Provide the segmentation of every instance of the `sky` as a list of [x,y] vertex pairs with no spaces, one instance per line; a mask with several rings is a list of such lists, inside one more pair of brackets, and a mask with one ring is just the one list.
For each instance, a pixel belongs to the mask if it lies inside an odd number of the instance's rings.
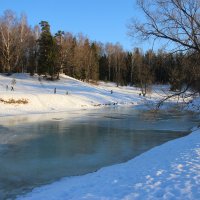
[[49,22],[51,29],[52,33],[56,33],[59,30],[61,30],[75,34],[82,33],[87,36],[90,40],[104,43],[109,42],[115,43],[118,42],[123,46],[125,50],[132,51],[135,46],[147,49],[150,48],[148,44],[141,44],[135,41],[127,35],[128,30],[127,26],[130,22],[131,18],[140,18],[141,16],[138,11],[136,4],[136,0],[68,0],[0,0],[0,15],[2,15],[5,10],[10,9],[14,11],[19,15],[22,13],[26,13],[28,20],[28,22],[31,26],[38,25],[40,21],[44,20]]

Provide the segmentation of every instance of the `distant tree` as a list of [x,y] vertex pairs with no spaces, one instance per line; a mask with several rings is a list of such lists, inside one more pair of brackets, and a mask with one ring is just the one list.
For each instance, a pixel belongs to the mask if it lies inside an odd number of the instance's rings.
[[28,57],[28,65],[27,63],[28,73],[29,71],[32,76],[34,73],[38,73],[38,55],[39,49],[38,40],[40,36],[40,30],[39,26],[35,26],[33,30],[32,29],[32,33],[29,37],[28,44],[29,42]]
[[104,81],[108,81],[108,59],[106,55],[105,54],[101,56],[100,55],[99,62],[99,79]]
[[155,56],[153,66],[152,64],[153,70],[152,68],[154,75],[154,81],[157,83],[164,84],[169,83],[170,69],[171,68],[173,68],[174,64],[174,58],[172,54],[166,53],[162,50],[160,48]]
[[40,37],[38,41],[39,46],[38,57],[38,73],[41,74],[49,74],[53,79],[53,77],[57,72],[58,71],[56,67],[58,56],[58,50],[55,38],[51,35],[50,29],[50,25],[46,21],[42,21],[40,22],[41,28],[41,32],[42,30]]
[[152,83],[153,77],[151,71],[151,59],[150,61],[151,52],[147,52],[146,54],[146,58],[142,53],[140,49],[136,47],[133,53],[133,59],[132,63],[133,67],[133,75],[134,83],[141,88],[141,93],[145,96],[148,91],[149,88],[151,83]]
[[89,53],[85,52],[84,53],[84,49],[83,47],[85,43],[86,38],[81,34],[79,34],[77,38],[76,36],[76,44],[74,49],[74,53],[73,62],[74,68],[73,73],[74,71],[74,77],[79,79],[84,80],[86,79],[85,62],[85,55]]
[[57,45],[57,56],[58,54],[57,61],[57,67],[56,65],[58,74],[57,78],[59,78],[59,74],[60,72],[63,73],[64,64],[65,58],[65,54],[64,50],[65,51],[63,43],[64,43],[64,31],[59,30],[55,35],[55,37]]
[[131,75],[132,61],[132,52],[127,51],[126,54],[125,58],[126,60],[125,59],[126,67],[126,79],[128,83],[132,85],[131,82]]
[[126,51],[125,53],[122,47],[119,43],[114,44],[110,43],[107,43],[105,46],[105,55],[107,56],[108,62],[108,79],[109,81],[113,81],[117,83],[117,86],[124,83],[123,76],[124,69],[126,68],[126,61],[125,56],[126,58]]
[[183,87],[185,83],[186,85],[185,79],[186,81],[184,71],[184,57],[182,53],[178,53],[180,54],[176,54],[172,57],[174,57],[174,62],[172,66],[170,67],[170,71],[169,82],[171,86],[171,90],[174,91],[181,91],[182,87],[182,85]]
[[27,22],[27,18],[25,14],[22,14],[20,18],[17,26],[17,30],[18,36],[19,38],[17,44],[16,42],[17,49],[15,57],[15,64],[14,68],[15,72],[27,72],[29,64],[30,56],[31,58],[31,53],[32,49],[35,44],[35,39],[33,30],[29,27]]
[[123,70],[124,69],[125,69],[126,64],[125,57],[125,53],[121,45],[117,43],[118,44],[114,45],[114,55],[113,59],[114,63],[113,68],[114,66],[114,73],[113,75],[115,83],[116,82],[118,88],[119,85],[123,85],[124,83],[122,74]]
[[9,72],[13,71],[13,67],[15,64],[15,58],[18,48],[17,50],[17,45],[16,45],[19,39],[18,37],[17,28],[17,20],[18,20],[15,13],[10,10],[6,10],[4,13],[4,14],[0,19],[0,48],[1,60],[2,71],[5,72]]
[[140,80],[139,75],[140,77],[141,71],[141,67],[143,62],[142,59],[142,54],[140,49],[139,48],[135,48],[132,55],[132,59],[131,74],[132,78],[131,76],[131,81],[135,84],[139,84]]
[[132,65],[132,53],[130,52],[124,52],[124,57],[125,61],[124,61],[125,63],[124,68],[122,70],[122,79],[124,84],[126,85],[130,84],[128,85],[133,85],[133,83],[131,79],[132,77],[131,73]]
[[75,51],[77,47],[77,41],[76,37],[75,37],[70,33],[65,33],[64,38],[64,63],[65,69],[64,67],[64,72],[70,76],[75,77],[76,77],[76,64]]
[[184,59],[183,63],[184,61],[183,67],[184,65],[184,70],[183,72],[185,80],[184,80],[186,84],[190,86],[194,93],[195,94],[200,93],[200,60],[200,55],[195,53],[188,52],[188,54],[182,59]]
[[82,47],[83,49],[82,53],[83,52],[84,52],[83,57],[83,64],[82,69],[84,72],[83,77],[82,75],[82,79],[85,79],[88,83],[91,77],[90,76],[90,72],[92,65],[91,61],[92,57],[92,53],[90,47],[90,43],[88,38],[86,38]]
[[113,76],[114,62],[113,64],[114,60],[114,45],[111,43],[107,43],[105,46],[105,52],[108,59],[108,81],[113,81]]
[[100,52],[100,48],[97,43],[93,42],[90,46],[90,52],[91,52],[90,54],[91,58],[90,63],[91,61],[90,68],[90,78],[96,81],[100,80],[99,79],[99,64]]

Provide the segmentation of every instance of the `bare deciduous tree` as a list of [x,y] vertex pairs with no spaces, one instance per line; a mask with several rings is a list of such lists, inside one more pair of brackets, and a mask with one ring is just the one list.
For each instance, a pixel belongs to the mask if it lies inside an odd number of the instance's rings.
[[2,59],[1,62],[3,71],[5,71],[10,72],[12,67],[13,61],[16,51],[16,42],[17,30],[16,26],[17,20],[15,15],[12,11],[8,10],[7,9],[4,13],[4,14],[0,19],[0,41],[1,45],[0,46],[0,50],[2,55]]
[[106,54],[108,58],[108,80],[111,81],[111,72],[112,74],[111,70],[112,66],[112,61],[114,54],[114,48],[113,44],[109,43],[107,43],[105,47]]
[[[140,9],[141,9],[145,16],[145,20],[140,22],[138,21],[134,21],[129,25],[130,35],[135,37],[135,34],[143,39],[161,39],[166,42],[166,44],[172,43],[174,48],[173,47],[173,52],[180,51],[187,53],[189,52],[193,57],[196,54],[200,55],[200,1],[198,0],[137,0],[138,5]],[[183,79],[185,86],[178,92],[172,95],[168,95],[165,99],[166,100],[170,98],[170,96],[180,96],[188,97],[183,95],[188,90],[193,83],[193,81],[188,81],[193,79],[194,76],[197,81],[200,81],[200,76],[196,77],[195,71],[187,81]],[[193,93],[196,94],[196,91]]]
[[17,18],[17,17],[14,12],[10,11],[11,10],[6,10],[3,15],[0,19],[0,47],[1,61],[2,71],[5,72],[14,72],[12,71],[19,72],[24,71],[24,67],[27,66],[27,62],[29,54],[30,42],[30,37],[32,37],[32,31],[30,27],[29,27],[27,23],[26,17],[23,13],[20,18]]
[[151,37],[155,39],[159,38],[164,39],[168,42],[173,42],[176,46],[177,50],[182,50],[180,51],[189,50],[194,50],[200,52],[200,0],[136,0],[139,6],[145,16],[145,21],[141,22],[137,21],[132,22],[129,27],[130,35],[134,36],[136,32],[144,39],[148,39]]
[[108,80],[111,81],[115,81],[117,84],[118,87],[121,82],[122,82],[121,80],[122,72],[122,68],[126,67],[125,66],[125,53],[122,46],[118,43],[115,44],[109,43],[108,42],[105,46],[105,51],[108,58]]
[[17,37],[16,44],[15,44],[17,48],[15,55],[15,62],[13,68],[14,66],[15,71],[22,72],[27,71],[26,69],[27,65],[27,61],[30,53],[29,51],[30,47],[30,40],[31,40],[33,36],[31,28],[29,27],[27,22],[27,18],[25,14],[22,14],[17,24]]

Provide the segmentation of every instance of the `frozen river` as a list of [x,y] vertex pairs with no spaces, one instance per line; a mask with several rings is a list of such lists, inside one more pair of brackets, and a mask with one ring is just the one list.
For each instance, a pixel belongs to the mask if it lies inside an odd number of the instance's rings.
[[102,167],[124,162],[148,150],[153,147],[173,139],[187,135],[192,127],[196,125],[198,121],[194,114],[187,112],[176,112],[172,111],[168,112],[160,112],[156,114],[148,111],[136,110],[129,107],[127,108],[110,108],[91,110],[90,111],[84,110],[71,113],[64,113],[22,116],[0,118],[0,199],[15,198],[16,195],[28,192],[35,187],[50,183],[63,177],[76,176],[85,174],[96,171]]

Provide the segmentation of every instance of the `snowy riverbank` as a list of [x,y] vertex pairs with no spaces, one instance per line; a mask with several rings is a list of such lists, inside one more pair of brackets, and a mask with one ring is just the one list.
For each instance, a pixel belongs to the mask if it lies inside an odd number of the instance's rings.
[[30,193],[18,199],[27,199],[36,200],[41,199],[58,200],[65,199],[69,200],[90,199],[90,200],[97,199],[122,199],[131,200],[136,199],[140,200],[145,199],[162,199],[197,200],[200,196],[200,130],[198,129],[191,134],[185,137],[168,142],[149,151],[125,163],[104,168],[94,173],[88,174],[80,177],[64,178],[59,181],[46,186],[35,189]]

